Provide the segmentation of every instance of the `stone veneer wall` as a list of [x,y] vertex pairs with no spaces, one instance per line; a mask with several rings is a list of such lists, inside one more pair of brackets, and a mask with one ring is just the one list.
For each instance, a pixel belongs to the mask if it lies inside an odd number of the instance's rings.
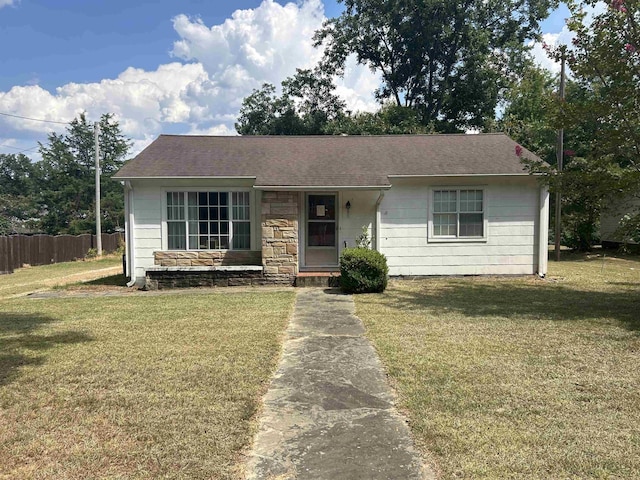
[[298,271],[298,240],[299,192],[263,191],[262,196],[262,211],[261,215],[262,237],[262,264],[264,268],[264,277],[271,283],[293,284]]
[[261,251],[256,251],[229,250],[227,251],[158,251],[154,252],[154,264],[160,266],[217,266],[240,265],[261,265]]
[[252,271],[234,270],[230,271],[220,270],[197,271],[181,270],[174,271],[170,270],[164,271],[157,271],[147,270],[144,289],[147,290],[156,290],[180,288],[209,287],[246,286],[258,286],[268,284],[261,271]]

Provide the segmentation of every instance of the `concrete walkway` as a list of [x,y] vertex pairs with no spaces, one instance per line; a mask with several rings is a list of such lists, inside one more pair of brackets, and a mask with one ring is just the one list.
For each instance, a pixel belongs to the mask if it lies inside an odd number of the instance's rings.
[[325,480],[430,479],[435,477],[424,465],[410,438],[408,427],[393,406],[393,396],[373,347],[363,335],[364,329],[361,322],[354,314],[354,304],[352,298],[331,290],[301,289],[298,294],[293,318],[287,333],[282,360],[267,394],[257,436],[247,466],[247,479],[321,479]]

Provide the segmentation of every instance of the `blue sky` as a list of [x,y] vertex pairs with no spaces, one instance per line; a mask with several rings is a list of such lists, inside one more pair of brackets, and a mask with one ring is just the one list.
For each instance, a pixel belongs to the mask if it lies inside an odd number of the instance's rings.
[[[0,79],[0,112],[65,123],[85,109],[92,120],[105,111],[115,112],[125,133],[134,139],[137,152],[160,133],[233,134],[233,124],[241,99],[265,81],[277,84],[298,67],[312,66],[320,56],[311,45],[310,36],[326,17],[338,15],[343,8],[334,0],[307,0],[297,3],[269,0],[186,0],[178,1],[124,0],[96,1],[77,0],[0,0],[0,61],[2,68]],[[60,131],[64,126],[0,116],[0,153],[11,153],[33,147],[45,139],[48,131]],[[378,81],[367,69],[352,64],[343,80],[339,81],[339,92],[354,111],[376,108],[371,93]],[[563,6],[542,25],[546,41],[553,42],[562,31],[568,12]],[[31,148],[25,154],[37,156]]]

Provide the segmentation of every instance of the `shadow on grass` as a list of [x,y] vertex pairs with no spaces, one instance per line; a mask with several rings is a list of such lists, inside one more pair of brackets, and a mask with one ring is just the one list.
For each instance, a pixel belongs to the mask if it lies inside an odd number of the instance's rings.
[[469,317],[503,317],[557,321],[567,321],[605,318],[617,320],[630,330],[640,332],[640,284],[626,284],[625,290],[613,292],[584,291],[560,286],[541,283],[534,285],[501,282],[489,283],[481,283],[461,281],[451,281],[432,289],[426,288],[415,291],[404,289],[394,290],[391,296],[385,298],[384,302],[389,302],[389,306],[399,305],[405,310],[426,309],[436,314],[440,311],[448,313],[457,312]]
[[119,274],[115,275],[104,277],[90,281],[85,282],[81,283],[84,285],[101,286],[117,286],[126,287],[127,279],[124,274]]
[[59,345],[70,344],[90,341],[93,339],[83,332],[73,331],[68,331],[50,334],[38,334],[37,330],[56,321],[54,318],[37,314],[25,314],[0,312],[0,386],[8,384],[19,377],[21,367],[42,365],[46,359],[45,352]]

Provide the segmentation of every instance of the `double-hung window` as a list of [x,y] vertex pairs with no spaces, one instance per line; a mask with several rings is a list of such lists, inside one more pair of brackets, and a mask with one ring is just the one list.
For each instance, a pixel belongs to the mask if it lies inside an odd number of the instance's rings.
[[197,192],[167,192],[167,238],[169,250],[197,250],[224,249],[245,250],[250,249],[251,239],[250,212],[250,192],[233,192],[199,191]]
[[480,189],[438,189],[433,191],[432,215],[433,233],[434,238],[450,239],[461,238],[485,238],[485,206],[484,191]]

